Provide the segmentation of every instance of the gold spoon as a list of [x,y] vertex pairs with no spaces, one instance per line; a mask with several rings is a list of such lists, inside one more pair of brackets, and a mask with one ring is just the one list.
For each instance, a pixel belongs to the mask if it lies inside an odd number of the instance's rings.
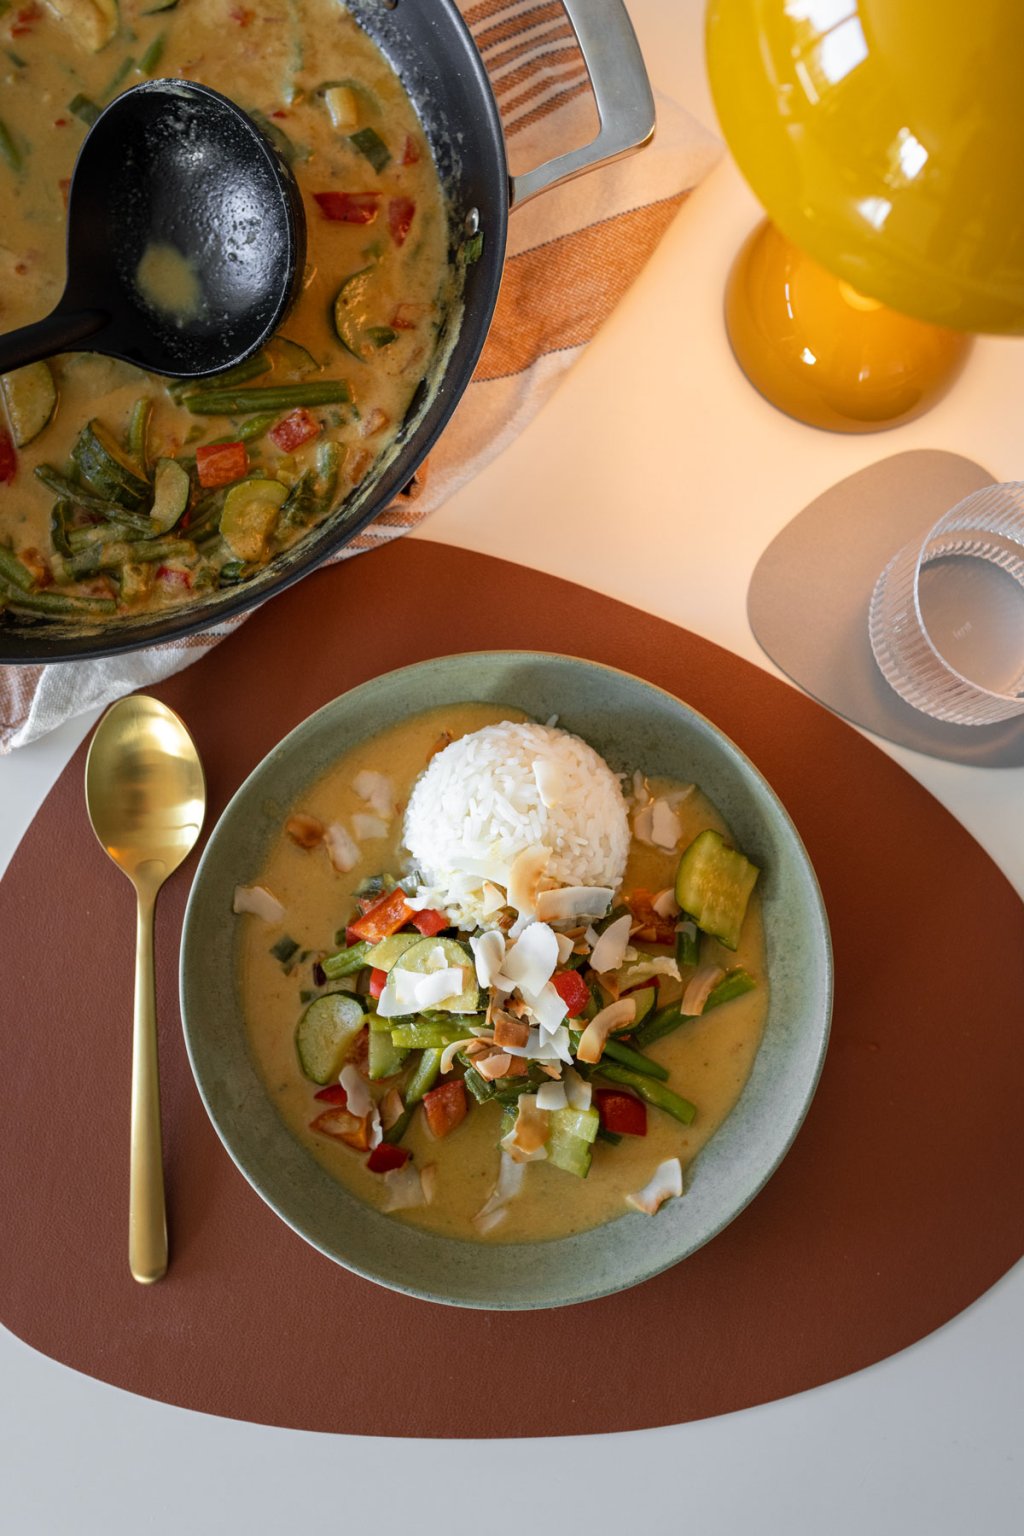
[[154,698],[137,694],[115,703],[101,720],[88,752],[85,776],[86,803],[93,830],[110,858],[134,885],[137,896],[137,930],[132,1079],[129,1238],[129,1267],[135,1280],[145,1285],[156,1281],[166,1273],[168,1257],[162,1157],[153,950],[153,919],[157,895],[166,878],[183,862],[198,840],[205,812],[206,790],[202,767],[194,744],[180,717]]

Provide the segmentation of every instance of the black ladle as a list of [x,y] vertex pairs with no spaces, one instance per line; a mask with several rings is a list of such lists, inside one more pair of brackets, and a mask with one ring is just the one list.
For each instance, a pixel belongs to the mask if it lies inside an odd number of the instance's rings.
[[[301,195],[289,167],[248,116],[221,94],[190,81],[169,79],[144,82],[115,99],[98,117],[81,146],[70,185],[67,222],[67,286],[55,310],[45,319],[0,337],[0,373],[63,351],[92,350],[123,359],[152,372],[177,377],[199,377],[226,370],[254,353],[272,334],[301,287],[305,255],[305,223]],[[167,295],[144,278],[154,255],[172,263],[172,287]],[[184,279],[193,301],[182,306],[173,290],[175,278]]]

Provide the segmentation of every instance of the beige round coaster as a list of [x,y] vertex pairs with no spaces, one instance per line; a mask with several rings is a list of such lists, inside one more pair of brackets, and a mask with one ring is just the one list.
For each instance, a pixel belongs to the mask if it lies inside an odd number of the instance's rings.
[[935,721],[907,704],[889,687],[876,665],[868,640],[868,607],[876,579],[894,554],[969,493],[994,482],[992,476],[970,459],[940,450],[913,450],[885,459],[837,483],[796,516],[767,548],[756,567],[748,594],[748,616],[756,639],[773,661],[798,685],[839,715],[885,738],[931,756],[983,767],[1016,767],[1024,764],[1024,719],[985,727],[966,727]]

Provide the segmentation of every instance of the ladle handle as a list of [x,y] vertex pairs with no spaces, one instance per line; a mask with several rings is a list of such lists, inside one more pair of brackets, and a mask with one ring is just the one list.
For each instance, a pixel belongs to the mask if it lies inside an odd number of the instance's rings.
[[104,328],[109,321],[109,315],[102,311],[83,311],[68,313],[58,310],[42,320],[0,336],[0,372],[7,372],[65,351],[75,350],[80,342]]
[[167,1270],[168,1250],[164,1190],[157,1043],[155,983],[153,949],[154,891],[138,890],[138,903],[131,1105],[131,1132],[129,1214],[129,1264],[133,1279],[144,1285],[159,1280]]

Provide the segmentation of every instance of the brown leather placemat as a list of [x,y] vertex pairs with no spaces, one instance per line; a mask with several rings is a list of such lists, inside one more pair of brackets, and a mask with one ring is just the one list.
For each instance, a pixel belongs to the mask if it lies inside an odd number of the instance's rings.
[[158,910],[157,958],[172,1265],[166,1280],[147,1290],[133,1284],[126,1265],[128,1122],[133,943],[132,892],[95,843],[82,806],[83,745],[44,805],[0,885],[5,964],[0,1097],[1,1321],[30,1344],[73,1367],[122,1387],[199,1410],[305,1429],[421,1436],[541,1435],[636,1429],[739,1409],[822,1383],[885,1357],[950,1319],[1009,1268],[1021,1250],[1024,905],[977,844],[928,794],[871,744],[800,693],[733,655],[649,615],[545,575],[441,545],[408,540],[312,577],[274,600],[199,664],[152,690],[186,718],[207,764],[211,826],[240,780],[289,729],[331,697],[374,674],[433,655],[502,645],[566,651],[628,669],[676,693],[717,722],[760,766],[793,815],[820,877],[833,929],[837,978],[833,1036],[819,1092],[792,1151],[760,1196],[726,1231],[689,1260],[629,1293],[549,1313],[460,1313],[390,1293],[331,1264],[278,1221],[235,1169],[206,1118],[187,1066],[177,1009],[175,952],[193,860],[167,885]]

